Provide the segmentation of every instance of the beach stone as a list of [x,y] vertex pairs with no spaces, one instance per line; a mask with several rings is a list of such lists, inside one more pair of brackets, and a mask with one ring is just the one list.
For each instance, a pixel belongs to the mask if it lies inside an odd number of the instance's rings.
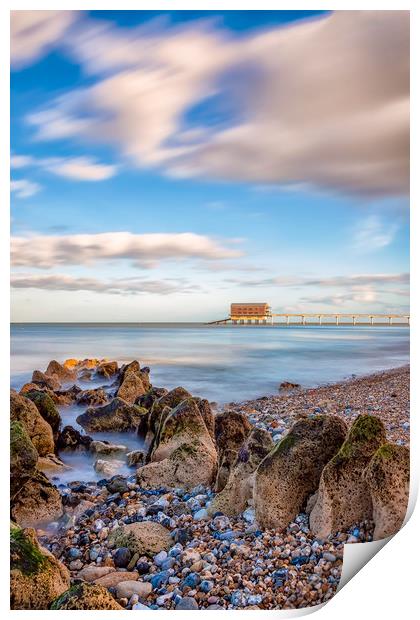
[[339,451],[324,468],[320,481],[317,500],[313,509],[310,514],[310,528],[317,537],[325,537],[334,532],[343,531],[355,524],[372,518],[372,501],[367,482],[363,474],[373,455],[376,451],[386,440],[385,429],[380,419],[374,416],[366,415],[359,415],[349,430],[345,441]]
[[175,605],[175,610],[182,610],[186,611],[191,610],[198,610],[199,608],[198,604],[195,599],[189,596],[187,596],[183,598]]
[[50,610],[121,610],[125,608],[119,605],[105,587],[97,584],[80,583],[73,586],[56,599],[52,604]]
[[83,390],[78,393],[76,400],[77,404],[82,405],[93,406],[100,405],[104,404],[108,402],[108,396],[103,388],[97,388],[93,389]]
[[256,511],[256,519],[260,527],[285,529],[305,504],[309,495],[316,492],[324,465],[337,453],[345,438],[347,426],[340,417],[329,415],[319,415],[313,418],[305,418],[296,422],[288,433],[261,462],[256,471],[254,489],[254,503]]
[[63,513],[63,509],[61,495],[57,489],[42,472],[35,470],[30,476],[23,480],[21,486],[14,494],[11,501],[11,515],[15,522],[24,527],[36,527],[57,520]]
[[217,459],[217,474],[215,484],[215,489],[216,493],[222,491],[226,484],[232,468],[236,461],[240,447],[242,446],[252,429],[252,425],[244,414],[232,411],[225,411],[215,416],[215,438],[218,456]]
[[128,492],[128,485],[127,480],[123,476],[117,475],[112,478],[108,483],[107,481],[106,487],[109,493],[113,494],[118,493],[122,494]]
[[287,391],[299,388],[301,387],[300,384],[295,383],[286,381],[283,382],[279,384],[279,390],[287,390]]
[[103,586],[107,588],[118,586],[117,585],[122,582],[135,581],[138,579],[138,572],[120,571],[113,571],[96,579],[93,583]]
[[126,568],[130,562],[133,555],[132,551],[126,547],[119,547],[116,551],[113,556],[114,564],[117,568]]
[[61,382],[68,382],[76,380],[77,376],[75,369],[66,368],[66,367],[55,360],[51,360],[44,374],[49,377],[55,377]]
[[58,474],[64,471],[71,469],[71,467],[65,464],[54,454],[50,454],[43,457],[38,457],[37,469],[42,472],[46,474],[52,475],[54,473]]
[[[123,399],[129,403],[134,404],[137,398],[143,395],[147,392],[147,388],[144,383],[142,377],[138,374],[134,372],[129,372],[124,375],[123,381],[121,384],[117,392],[117,396]],[[147,381],[146,385],[148,386],[148,374],[147,377]]]
[[92,582],[112,572],[115,572],[115,567],[90,565],[91,566],[86,566],[81,570],[77,573],[77,578],[83,580],[87,582]]
[[407,510],[409,496],[410,452],[408,447],[389,443],[385,443],[375,453],[365,471],[365,478],[371,495],[375,527],[373,535],[373,540],[379,540],[395,534],[402,526]]
[[126,446],[118,444],[114,444],[106,441],[95,440],[90,443],[90,451],[94,453],[107,455],[122,452],[126,452],[127,450]]
[[119,547],[128,547],[132,553],[139,553],[140,556],[145,555],[153,557],[160,551],[169,549],[172,544],[172,539],[169,530],[162,525],[158,523],[150,521],[143,521],[120,526],[111,532],[109,539],[109,544]]
[[159,435],[159,441],[151,455],[152,462],[137,470],[137,482],[145,488],[163,487],[180,487],[186,489],[194,488],[198,482],[210,487],[214,479],[217,457],[215,446],[201,415],[196,403],[193,398],[188,398],[170,411],[162,425]]
[[32,476],[36,469],[38,458],[38,454],[27,432],[25,427],[21,422],[15,421],[10,421],[10,488],[12,501],[15,493],[18,492],[23,483]]
[[25,427],[26,431],[30,438],[33,445],[37,451],[39,456],[43,456],[54,452],[54,442],[52,428],[43,418],[32,400],[11,390],[10,395],[10,417],[11,421],[18,421]]
[[146,410],[134,405],[128,403],[120,398],[116,397],[106,405],[93,408],[89,408],[82,414],[78,416],[76,420],[83,428],[89,432],[101,432],[106,431],[123,432],[137,429],[141,417],[147,413]]
[[53,400],[46,392],[37,390],[38,391],[31,391],[27,392],[26,397],[30,399],[36,406],[43,419],[50,425],[54,435],[57,435],[61,425],[61,417],[57,408]]
[[80,450],[84,451],[89,449],[92,442],[92,438],[86,435],[83,435],[78,431],[69,425],[64,427],[60,434],[58,435],[56,443],[57,449],[59,451],[69,451]]
[[129,599],[134,594],[141,598],[146,598],[152,591],[152,586],[150,582],[134,581],[125,581],[120,583],[116,585],[116,595],[118,599],[125,598]]
[[40,546],[36,538],[35,530],[29,529],[22,529],[14,524],[10,525],[10,603],[11,609],[48,609],[52,601],[70,586],[70,574],[66,567],[60,562],[48,551]]
[[58,376],[48,376],[43,372],[38,370],[34,370],[32,376],[32,383],[37,384],[43,387],[46,387],[53,391],[61,389],[61,383],[57,377]]
[[222,491],[215,496],[209,508],[210,515],[220,512],[231,517],[237,515],[244,511],[247,507],[248,500],[253,497],[254,475],[257,468],[261,462],[274,447],[270,432],[254,427],[240,448],[235,463],[231,468],[227,482]]
[[82,391],[80,387],[74,384],[74,385],[67,389],[63,390],[62,389],[54,391],[55,401],[58,405],[64,406],[68,406],[76,402],[78,395]]
[[111,460],[97,459],[94,465],[95,471],[109,477],[115,475],[115,473],[125,465],[125,461],[115,459]]

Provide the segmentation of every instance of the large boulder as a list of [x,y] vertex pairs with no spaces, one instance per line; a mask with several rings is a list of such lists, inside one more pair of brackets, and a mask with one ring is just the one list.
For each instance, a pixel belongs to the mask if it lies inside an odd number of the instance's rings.
[[244,414],[233,411],[225,411],[215,416],[214,422],[215,426],[215,440],[218,453],[217,474],[215,484],[215,492],[220,492],[226,484],[231,470],[237,458],[239,449],[243,444],[252,429],[252,425]]
[[194,397],[194,401],[195,401],[205,424],[210,435],[214,442],[215,440],[215,416],[211,408],[211,406],[208,400],[197,397]]
[[154,402],[147,414],[141,420],[137,430],[138,434],[144,438],[147,446],[150,446],[150,453],[158,442],[159,430],[164,419],[171,409],[175,408],[179,404],[186,399],[191,397],[190,393],[182,387],[177,387],[172,390],[164,394]]
[[32,400],[11,390],[10,399],[10,415],[11,421],[18,421],[22,423],[39,455],[42,456],[54,452],[54,445],[53,432],[51,426],[43,418]]
[[142,417],[147,414],[147,411],[136,405],[128,403],[122,399],[117,397],[107,404],[103,406],[93,408],[89,408],[82,414],[77,417],[76,421],[86,430],[90,432],[96,432],[111,431],[120,432],[136,430]]
[[78,397],[82,390],[79,386],[75,385],[67,389],[63,390],[56,390],[54,394],[58,404],[66,406],[70,405],[76,402]]
[[389,443],[385,443],[376,451],[365,472],[365,478],[371,495],[373,512],[373,520],[375,524],[373,539],[378,540],[393,535],[401,528],[406,514],[409,496],[410,456],[410,452],[407,447]]
[[32,476],[36,469],[38,458],[38,454],[24,426],[19,421],[12,421],[10,424],[10,473],[11,499],[26,480]]
[[136,404],[148,410],[150,410],[155,402],[156,401],[163,396],[169,392],[166,388],[151,387],[146,393],[140,396],[136,399],[135,404]]
[[215,474],[217,455],[214,444],[196,403],[193,398],[188,398],[170,411],[162,423],[159,435],[159,441],[154,446],[151,456],[152,462],[137,470],[137,478],[140,485],[147,487],[163,486],[191,488],[201,483],[207,485],[212,484]]
[[51,603],[50,610],[122,610],[124,609],[112,596],[105,587],[95,584],[83,583],[79,583],[74,585]]
[[58,376],[48,376],[43,372],[38,370],[34,370],[32,376],[32,383],[39,384],[39,386],[48,388],[54,391],[60,389],[61,383],[57,377]]
[[103,388],[96,388],[94,389],[82,390],[77,394],[76,399],[77,404],[81,405],[94,406],[102,405],[108,402],[108,396]]
[[118,373],[118,363],[115,361],[103,361],[97,366],[96,370],[97,374],[104,377],[107,379]]
[[92,442],[92,438],[86,435],[82,435],[79,431],[68,425],[64,427],[60,434],[58,436],[56,444],[58,451],[63,451],[88,450]]
[[10,530],[10,560],[11,564],[10,581],[10,605],[13,610],[24,609],[32,610],[39,609],[48,609],[52,601],[70,586],[70,575],[66,567],[62,564],[49,552],[40,546],[32,529],[24,529],[12,524]]
[[77,376],[77,373],[75,369],[68,368],[61,364],[55,360],[49,361],[49,363],[45,373],[48,377],[55,377],[61,382],[67,383],[76,380]]
[[120,526],[112,531],[109,536],[108,543],[110,547],[119,548],[124,547],[129,549],[133,554],[146,555],[152,557],[161,551],[169,549],[174,543],[169,530],[159,523],[148,521],[143,521]]
[[284,529],[304,507],[309,496],[316,491],[324,465],[337,453],[345,438],[347,427],[343,420],[336,416],[319,415],[315,417],[302,419],[296,422],[288,433],[261,462],[256,472],[254,490],[254,500],[257,521],[261,527]]
[[34,402],[39,412],[43,418],[51,427],[54,435],[58,434],[61,424],[61,416],[52,398],[46,392],[37,390],[38,391],[29,391],[25,396]]
[[385,443],[385,429],[380,419],[374,416],[366,415],[360,415],[352,425],[340,450],[324,468],[320,482],[317,500],[313,509],[310,514],[310,527],[316,536],[324,537],[336,532],[344,531],[356,523],[372,518],[372,501],[367,482],[363,474],[373,455],[380,446]]
[[61,517],[63,513],[63,509],[61,495],[57,489],[42,472],[35,470],[31,475],[25,478],[19,488],[14,494],[11,500],[11,513],[12,519],[22,527],[36,527],[45,525],[54,521]]
[[144,395],[147,391],[149,385],[148,381],[144,383],[142,377],[138,374],[133,372],[129,372],[124,375],[124,378],[117,392],[117,396],[121,398],[127,402],[134,404],[134,403],[138,397]]
[[215,496],[209,509],[210,514],[220,512],[229,516],[235,516],[245,510],[249,500],[253,498],[254,473],[261,462],[273,448],[274,444],[270,433],[264,429],[260,429],[255,427],[239,450],[237,458],[235,463],[229,474],[228,480],[222,491]]

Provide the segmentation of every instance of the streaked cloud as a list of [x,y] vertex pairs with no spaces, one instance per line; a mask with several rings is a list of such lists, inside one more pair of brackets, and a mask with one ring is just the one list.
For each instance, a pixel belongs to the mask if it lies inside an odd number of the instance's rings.
[[361,221],[355,230],[351,244],[353,248],[360,252],[367,253],[382,249],[386,247],[392,243],[399,228],[399,221],[393,220],[392,222],[386,221],[378,215],[370,215]]
[[320,278],[303,278],[295,276],[287,277],[277,277],[261,279],[247,279],[233,278],[225,279],[226,282],[246,287],[278,287],[341,287],[345,288],[357,286],[382,285],[399,283],[408,285],[410,280],[410,276],[407,272],[392,274],[387,273],[381,274],[360,274],[341,276],[335,276]]
[[46,269],[60,265],[85,265],[107,260],[126,259],[131,260],[136,267],[150,268],[155,266],[161,261],[167,259],[177,260],[198,259],[209,261],[236,258],[242,256],[242,250],[228,246],[231,244],[236,245],[236,240],[226,240],[222,242],[206,236],[188,232],[182,233],[163,233],[135,234],[128,232],[110,232],[106,233],[70,235],[64,236],[50,236],[44,235],[25,237],[13,237],[11,241],[11,260],[13,266],[28,266]]
[[15,194],[19,198],[28,198],[36,194],[42,189],[40,184],[34,182],[27,179],[21,179],[15,180],[11,179],[10,188],[11,192]]
[[102,280],[96,278],[82,277],[76,277],[65,274],[40,275],[36,274],[13,274],[11,278],[11,287],[17,289],[37,289],[53,291],[86,291],[119,295],[136,294],[146,294],[166,295],[192,292],[196,292],[200,290],[200,286],[188,283],[185,279],[148,280],[137,278]]
[[41,57],[49,48],[62,38],[66,30],[73,22],[75,18],[75,13],[71,11],[60,10],[54,11],[36,10],[34,11],[22,10],[11,11],[11,65],[21,67],[29,64]]
[[[339,11],[321,19],[291,25],[233,39],[226,32],[208,24],[197,24],[165,29],[125,29],[83,20],[66,38],[67,50],[97,79],[92,86],[65,94],[44,109],[33,112],[28,120],[37,130],[38,139],[49,139],[74,137],[116,145],[140,167],[158,166],[174,176],[200,176],[286,186],[305,186],[368,196],[408,193],[409,149],[409,11]],[[232,101],[232,113],[219,125],[187,124],[188,113],[199,104],[217,107],[218,99]]]
[[81,181],[100,181],[108,179],[112,177],[117,173],[118,167],[115,165],[101,163],[91,157],[82,156],[78,157],[61,157],[35,158],[31,156],[21,155],[11,155],[11,167],[20,169],[27,167],[37,168],[55,175]]

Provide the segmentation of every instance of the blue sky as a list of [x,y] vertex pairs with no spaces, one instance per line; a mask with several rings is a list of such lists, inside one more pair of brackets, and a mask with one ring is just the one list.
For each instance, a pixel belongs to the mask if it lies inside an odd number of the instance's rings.
[[136,11],[21,11],[12,13],[11,104],[12,320],[17,321],[127,321],[202,320],[225,317],[230,301],[268,301],[277,311],[378,312],[408,311],[408,18],[406,12],[239,11],[181,11],[168,13]]

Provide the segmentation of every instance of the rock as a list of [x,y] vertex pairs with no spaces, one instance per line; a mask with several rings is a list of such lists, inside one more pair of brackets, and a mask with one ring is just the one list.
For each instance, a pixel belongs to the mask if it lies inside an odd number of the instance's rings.
[[105,440],[101,441],[97,440],[93,440],[90,444],[89,448],[91,452],[98,454],[103,454],[108,455],[116,453],[127,452],[127,446],[117,444],[113,444]]
[[318,495],[316,503],[310,515],[310,527],[317,537],[326,537],[333,532],[344,531],[351,526],[368,519],[372,519],[372,502],[368,486],[363,473],[376,450],[385,442],[385,428],[378,417],[367,415],[360,415],[350,428],[345,441],[340,450],[324,468],[320,482]]
[[132,554],[131,550],[126,547],[120,547],[115,552],[113,557],[114,563],[117,568],[126,568],[130,562],[133,554]]
[[145,451],[141,450],[136,450],[130,452],[126,454],[127,459],[127,463],[129,467],[133,467],[137,465],[142,465],[145,463],[146,455]]
[[103,586],[107,588],[118,586],[117,585],[122,582],[135,581],[138,579],[138,572],[118,571],[114,571],[100,577],[94,581],[95,584]]
[[38,370],[35,370],[32,375],[32,383],[37,384],[40,386],[49,388],[51,390],[59,390],[61,386],[59,379],[55,376],[48,376],[44,373]]
[[166,388],[151,387],[146,393],[140,396],[136,399],[135,404],[136,404],[148,410],[150,410],[156,400],[157,400],[169,392]]
[[54,452],[54,446],[53,433],[50,425],[43,419],[36,406],[30,399],[18,394],[13,390],[11,390],[10,399],[10,405],[11,409],[10,414],[11,421],[19,421],[25,428],[35,448],[41,457]]
[[340,417],[319,415],[312,418],[301,419],[294,424],[289,432],[262,461],[256,470],[254,489],[254,503],[256,510],[256,519],[261,528],[285,528],[304,507],[309,495],[316,492],[324,465],[337,453],[346,436],[346,425]]
[[152,591],[152,587],[151,583],[147,582],[135,581],[127,581],[121,582],[116,586],[116,595],[118,599],[125,598],[130,598],[133,594],[137,594],[141,598],[146,598]]
[[48,377],[53,377],[57,378],[61,382],[68,382],[76,380],[77,376],[76,370],[67,368],[55,360],[51,360],[44,374]]
[[125,461],[115,459],[111,460],[97,459],[94,465],[94,468],[97,473],[100,473],[107,477],[115,475],[115,473],[125,465]]
[[34,402],[43,419],[49,424],[55,436],[57,435],[61,425],[61,417],[55,404],[51,397],[45,391],[29,391],[25,396]]
[[100,566],[93,565],[89,566],[85,566],[77,575],[77,578],[83,580],[87,582],[92,582],[101,577],[115,571],[114,567],[104,566]]
[[[146,393],[147,389],[144,384],[142,378],[137,374],[133,372],[129,372],[125,374],[125,375],[122,383],[117,392],[117,396],[129,403],[134,404],[134,403],[138,397],[143,395]],[[148,381],[148,375],[147,378]]]
[[199,410],[204,422],[211,437],[214,442],[215,440],[215,417],[211,408],[211,406],[208,400],[196,397],[193,398]]
[[98,375],[103,376],[106,378],[109,378],[114,375],[117,374],[118,370],[118,363],[115,361],[102,361],[97,367],[96,371]]
[[194,513],[194,521],[207,520],[210,518],[209,515],[208,511],[205,509],[200,509]]
[[49,552],[40,546],[36,538],[35,531],[31,529],[22,529],[12,524],[10,530],[10,560],[11,564],[10,581],[10,603],[11,609],[48,609],[52,601],[70,586],[70,575],[66,567],[62,564]]
[[57,404],[64,406],[68,406],[76,402],[79,395],[82,391],[80,387],[76,385],[74,385],[69,388],[64,390],[57,390],[54,392]]
[[17,523],[23,527],[34,527],[49,523],[58,519],[63,513],[62,500],[59,491],[50,483],[48,479],[42,472],[36,470],[33,474],[24,480],[11,499],[11,513],[12,517]]
[[183,598],[175,605],[175,610],[185,610],[183,611],[192,610],[198,610],[199,608],[197,603],[194,598],[187,596]]
[[160,427],[169,411],[173,409],[184,400],[191,397],[188,391],[181,387],[178,387],[166,393],[155,401],[145,417],[141,419],[137,430],[138,434],[145,438],[146,444],[150,446],[149,454],[153,451],[154,446],[158,444]]
[[222,491],[216,495],[211,504],[209,510],[211,514],[221,512],[229,516],[234,516],[239,514],[246,509],[248,500],[253,497],[254,477],[254,473],[261,462],[272,449],[274,445],[270,433],[266,430],[255,427],[238,451],[238,455],[234,464],[231,468],[227,482]]
[[128,492],[128,486],[127,481],[124,477],[120,475],[116,475],[105,485],[109,493],[113,494],[118,493],[122,494]]
[[385,443],[375,453],[365,471],[365,478],[371,495],[375,527],[373,535],[374,540],[382,539],[395,534],[402,526],[405,517],[408,504],[409,495],[410,453],[408,447]]
[[52,475],[52,474],[56,473],[58,474],[72,468],[65,464],[54,454],[50,454],[44,457],[39,457],[37,465],[37,469],[43,473]]
[[162,525],[158,523],[150,521],[142,521],[121,526],[112,531],[109,537],[109,543],[117,547],[127,547],[134,553],[139,553],[139,555],[146,555],[152,557],[162,550],[167,550],[172,544],[172,539],[169,530]]
[[56,443],[58,452],[59,451],[89,450],[90,445],[93,441],[91,437],[82,434],[71,426],[65,426],[62,431],[59,435]]
[[176,408],[170,411],[162,425],[159,434],[159,439],[151,455],[152,462],[137,470],[137,479],[139,484],[146,488],[150,488],[162,486],[189,489],[201,483],[207,486],[211,486],[215,473],[217,456],[214,444],[197,406],[193,398],[188,398],[180,403]]
[[215,490],[217,494],[225,487],[231,470],[238,456],[238,451],[251,431],[252,425],[244,414],[232,411],[226,411],[215,416],[215,438],[218,454],[217,469],[217,473],[215,485]]
[[104,404],[108,402],[108,396],[103,388],[96,388],[94,389],[83,390],[78,393],[76,398],[76,402],[80,405],[95,406]]
[[101,432],[106,431],[123,432],[137,429],[141,417],[147,413],[146,410],[141,408],[136,405],[132,405],[117,397],[106,405],[94,408],[88,408],[85,413],[78,416],[76,420],[84,429],[90,432]]
[[93,584],[81,583],[73,586],[54,601],[51,606],[51,610],[123,610],[124,608],[119,605],[105,587]]
[[38,454],[23,424],[17,421],[10,422],[10,484],[11,498],[19,490],[23,483],[27,480],[34,474],[37,464],[38,458]]
[[299,384],[286,381],[279,384],[279,390],[284,390],[286,391],[296,389],[301,387],[300,384]]

